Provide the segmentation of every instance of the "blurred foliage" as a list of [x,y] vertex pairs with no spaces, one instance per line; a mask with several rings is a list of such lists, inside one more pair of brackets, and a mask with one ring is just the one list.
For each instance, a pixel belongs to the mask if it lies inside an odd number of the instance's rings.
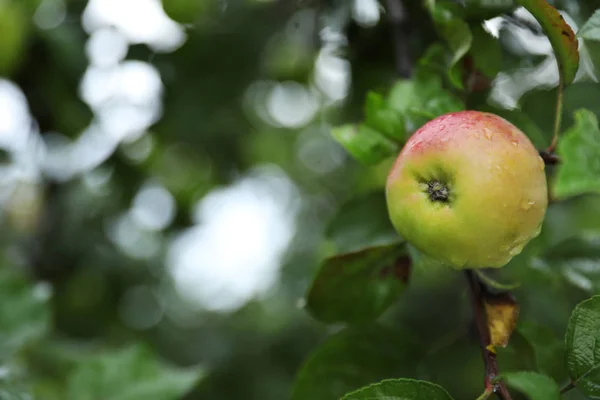
[[[467,108],[496,112],[522,129],[540,150],[552,141],[559,72],[553,50],[575,80],[564,92],[559,154],[564,163],[546,167],[553,192],[560,200],[550,204],[541,234],[503,269],[489,272],[490,280],[520,283],[513,291],[520,308],[519,321],[507,347],[497,349],[500,370],[514,394],[547,399],[571,380],[579,387],[562,397],[580,399],[598,396],[597,355],[589,344],[597,342],[600,277],[600,203],[598,192],[598,128],[600,85],[599,1],[551,0],[578,36],[581,60],[575,71],[569,51],[542,25],[512,1],[483,1],[191,0],[133,1],[97,11],[101,0],[0,0],[0,203],[2,207],[0,242],[0,399],[68,399],[326,399],[392,396],[401,391],[427,399],[474,399],[483,392],[483,366],[462,276],[429,261],[398,239],[387,218],[382,188],[394,155],[417,128],[438,115]],[[262,272],[250,268],[259,246],[280,249],[271,278],[238,306],[219,310],[230,295]],[[226,250],[201,279],[177,276],[172,259],[205,262],[220,237]],[[223,207],[237,225],[215,224],[223,229],[208,231],[210,216],[226,219],[218,211],[228,190],[261,187],[261,192],[235,192],[240,204]],[[188,253],[175,244],[209,236],[219,237]],[[274,202],[283,212],[244,214],[254,198],[266,211]],[[287,220],[292,225],[261,236],[262,228]],[[142,206],[150,189],[154,214]],[[228,260],[235,255],[247,256],[233,268]],[[224,278],[217,290],[210,292],[207,284]],[[26,110],[17,107],[22,95]],[[118,129],[136,125],[132,132]]]

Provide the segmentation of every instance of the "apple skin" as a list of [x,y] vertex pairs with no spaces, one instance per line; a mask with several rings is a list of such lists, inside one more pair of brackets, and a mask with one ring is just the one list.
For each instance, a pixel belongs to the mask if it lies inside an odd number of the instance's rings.
[[527,136],[511,123],[496,115],[477,111],[462,111],[443,115],[427,123],[411,136],[398,156],[388,176],[386,187],[386,197],[390,219],[399,234],[426,256],[456,269],[473,268],[502,267],[521,251],[529,241],[539,235],[548,204],[547,186],[544,162]]

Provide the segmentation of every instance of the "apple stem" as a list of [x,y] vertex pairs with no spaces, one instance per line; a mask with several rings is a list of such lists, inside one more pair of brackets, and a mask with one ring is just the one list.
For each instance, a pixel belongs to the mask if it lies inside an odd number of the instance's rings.
[[541,151],[539,152],[540,156],[546,165],[556,165],[560,163],[560,160],[559,156],[553,153],[550,153],[546,151]]
[[562,115],[563,103],[562,99],[563,95],[564,84],[561,77],[557,90],[557,99],[555,113],[555,119],[553,137],[550,145],[545,152],[552,154],[555,149],[557,145],[558,141],[558,136],[560,132]]
[[468,284],[475,325],[477,329],[479,342],[485,367],[485,373],[484,382],[486,392],[490,391],[496,394],[499,399],[504,400],[512,400],[511,396],[504,382],[496,380],[500,376],[496,355],[491,349],[491,340],[490,333],[487,322],[487,318],[484,307],[484,297],[486,289],[472,269],[466,269],[465,274]]

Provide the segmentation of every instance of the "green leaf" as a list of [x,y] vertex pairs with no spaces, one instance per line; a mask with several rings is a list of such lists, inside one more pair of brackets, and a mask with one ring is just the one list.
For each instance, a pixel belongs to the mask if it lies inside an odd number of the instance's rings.
[[373,165],[397,154],[399,150],[398,144],[381,133],[374,129],[364,124],[356,125],[347,124],[332,129],[332,134],[335,140],[339,142],[356,160],[366,165]]
[[495,347],[500,371],[505,372],[514,372],[524,370],[537,370],[535,351],[532,343],[517,330],[511,336],[507,347]]
[[545,375],[533,372],[525,371],[517,372],[503,374],[502,378],[508,386],[526,394],[530,400],[560,400],[560,391],[555,381]]
[[395,244],[391,245],[367,248],[357,252],[342,254],[326,259],[320,268],[307,295],[307,309],[316,318],[327,323],[345,322],[350,323],[363,323],[376,319],[387,309],[404,290],[409,276],[411,262],[404,245]]
[[23,56],[29,33],[29,24],[28,17],[20,2],[14,1],[0,1],[0,76],[9,76],[15,71]]
[[563,379],[566,375],[566,371],[564,363],[565,356],[564,341],[558,339],[556,332],[544,325],[540,325],[527,321],[520,321],[517,327],[517,332],[530,343],[533,348],[536,366],[538,371],[547,375],[557,380]]
[[332,241],[335,246],[337,253],[345,253],[362,249],[373,246],[396,243],[401,240],[390,221],[384,191],[378,190],[353,199],[342,205],[334,218],[329,224],[326,235],[328,239]]
[[452,58],[449,66],[450,70],[448,76],[453,85],[459,88],[463,88],[460,73],[455,69],[458,63],[467,53],[470,49],[473,41],[473,36],[467,23],[455,15],[451,9],[450,5],[441,3],[429,8],[436,27],[440,35],[447,43],[452,53]]
[[591,40],[600,41],[600,8],[594,12],[594,13],[577,32],[577,36],[582,37],[580,38]]
[[[600,271],[597,267],[600,262],[600,236],[597,234],[578,234],[556,244],[542,254],[543,259],[553,270],[558,272],[563,275],[563,281],[568,281],[571,285],[589,293],[596,293],[600,288]],[[590,209],[586,206],[588,218]]]
[[564,133],[559,143],[557,151],[561,158],[554,188],[554,195],[559,198],[574,196],[589,192],[600,193],[600,138],[600,131],[597,118],[590,110],[581,109],[575,112],[575,124]]
[[600,340],[600,296],[595,296],[582,302],[575,307],[568,324],[566,338],[567,365],[568,371],[572,381],[583,393],[592,398],[600,399],[600,354],[597,344]]
[[406,141],[406,134],[405,123],[403,115],[396,110],[390,108],[382,95],[374,92],[369,92],[367,96],[365,107],[365,124],[377,130],[392,139],[402,143]]
[[33,284],[15,272],[5,267],[0,272],[0,358],[7,358],[11,356],[22,347],[40,339],[49,332],[51,321],[51,312],[49,303],[50,297],[50,288],[43,284]]
[[385,380],[379,383],[371,385],[367,387],[346,395],[342,400],[452,400],[452,397],[441,386],[428,382],[409,379],[396,379],[392,380]]
[[301,368],[294,383],[291,400],[323,400],[338,399],[345,394],[373,382],[398,376],[409,376],[415,373],[414,365],[417,363],[421,349],[413,336],[406,331],[394,331],[375,326],[370,326],[366,328],[346,330],[330,337],[313,351]]
[[473,39],[471,53],[473,56],[476,68],[480,70],[489,78],[495,77],[500,70],[502,62],[502,51],[499,40],[490,35],[482,26],[481,24],[477,24],[471,27]]
[[404,115],[406,124],[406,130],[407,134],[411,134],[428,121],[447,113],[464,110],[464,104],[457,98],[442,87],[441,79],[437,76],[428,74],[424,76],[419,76],[412,80],[401,80],[394,84],[389,93],[388,100],[391,107]]
[[161,364],[154,354],[144,346],[136,345],[128,348],[102,354],[83,363],[74,370],[68,378],[67,399],[72,400],[144,400],[148,399],[159,400],[174,400],[180,398],[194,387],[203,373],[197,368],[184,369],[177,369],[173,367]]
[[518,0],[518,3],[527,9],[536,19],[540,23],[552,46],[557,59],[561,80],[566,85],[570,84],[575,77],[579,66],[579,59],[578,42],[572,29],[565,21],[558,11],[545,0]]

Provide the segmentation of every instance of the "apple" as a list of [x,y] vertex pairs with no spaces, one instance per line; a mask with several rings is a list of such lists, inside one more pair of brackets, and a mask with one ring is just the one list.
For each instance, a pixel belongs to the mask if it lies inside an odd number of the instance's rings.
[[398,233],[425,256],[456,269],[493,267],[497,268],[506,265],[532,239],[539,235],[548,204],[546,175],[544,162],[527,136],[510,122],[494,114],[476,111],[461,111],[440,116],[424,125],[411,136],[399,154],[387,177],[386,198],[390,219]]

